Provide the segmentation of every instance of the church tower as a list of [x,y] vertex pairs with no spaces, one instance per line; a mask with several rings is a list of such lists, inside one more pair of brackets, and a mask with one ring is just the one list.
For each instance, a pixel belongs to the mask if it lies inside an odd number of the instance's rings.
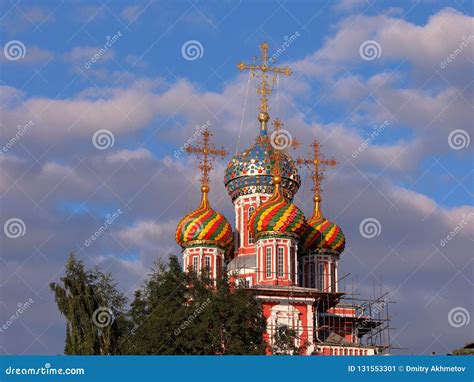
[[202,156],[199,168],[202,172],[201,181],[201,201],[199,207],[185,216],[179,223],[176,230],[176,241],[183,249],[183,266],[185,271],[192,270],[201,275],[204,271],[212,280],[216,280],[221,276],[226,258],[232,251],[233,247],[233,235],[231,226],[224,216],[211,208],[208,198],[209,190],[209,173],[212,169],[212,165],[211,156],[217,156],[224,157],[227,153],[222,149],[218,150],[210,145],[210,138],[212,134],[206,129],[203,133],[203,142],[202,146],[194,147],[187,147],[187,153]]
[[311,159],[298,159],[296,163],[306,165],[311,169],[313,184],[313,200],[314,204],[313,215],[307,220],[308,226],[303,238],[303,249],[299,268],[300,278],[300,283],[303,287],[312,288],[316,288],[321,291],[328,292],[338,292],[338,268],[339,256],[343,252],[345,245],[345,238],[343,233],[339,226],[324,218],[321,211],[321,184],[324,177],[324,167],[336,167],[337,161],[333,158],[326,160],[320,151],[320,143],[314,140],[312,147]]
[[[268,123],[270,119],[268,112],[268,96],[272,91],[272,85],[277,75],[281,74],[287,76],[291,75],[291,71],[288,67],[282,68],[270,66],[268,62],[268,44],[264,43],[260,45],[262,53],[262,63],[258,65],[248,65],[241,62],[238,66],[239,70],[249,70],[252,76],[260,78],[261,82],[257,87],[257,91],[260,96],[260,110],[258,115],[259,131],[254,144],[249,148],[232,158],[227,167],[224,180],[225,186],[234,204],[236,237],[236,257],[230,265],[230,271],[239,275],[242,282],[249,286],[255,285],[257,281],[256,246],[256,239],[249,228],[249,222],[250,218],[257,208],[271,197],[274,191],[274,185],[272,181],[272,162],[271,153],[275,150],[268,132]],[[281,157],[281,177],[280,192],[283,197],[291,201],[298,190],[301,182],[296,163],[286,152],[282,150]]]
[[[273,163],[272,168],[273,178],[272,176],[273,193],[271,197],[260,205],[250,217],[248,227],[250,235],[255,238],[256,248],[256,285],[297,285],[297,259],[298,245],[301,235],[305,230],[305,218],[302,212],[289,200],[282,195],[281,188],[281,166],[282,150],[274,149],[269,153]],[[281,123],[277,118],[275,124],[276,128],[280,129]]]

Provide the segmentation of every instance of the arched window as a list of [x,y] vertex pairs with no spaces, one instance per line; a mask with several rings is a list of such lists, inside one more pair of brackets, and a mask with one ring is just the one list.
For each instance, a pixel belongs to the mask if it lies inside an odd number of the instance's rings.
[[[251,216],[255,210],[255,207],[251,206],[248,209],[248,215],[247,224],[249,221]],[[254,240],[253,236],[250,232],[250,229],[249,231],[248,240],[249,244],[254,244]]]

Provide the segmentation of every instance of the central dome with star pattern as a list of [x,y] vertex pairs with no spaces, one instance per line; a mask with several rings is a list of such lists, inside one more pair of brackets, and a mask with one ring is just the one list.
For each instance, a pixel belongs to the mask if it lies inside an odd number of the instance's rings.
[[[253,145],[243,152],[233,157],[229,163],[226,170],[224,180],[225,186],[233,201],[240,196],[257,193],[272,194],[274,190],[274,186],[272,182],[272,163],[271,154],[274,149],[268,136],[266,130],[261,130],[260,134]],[[282,193],[287,199],[292,200],[294,196],[300,187],[301,181],[295,161],[283,150],[281,161],[281,175],[282,181],[281,185]]]

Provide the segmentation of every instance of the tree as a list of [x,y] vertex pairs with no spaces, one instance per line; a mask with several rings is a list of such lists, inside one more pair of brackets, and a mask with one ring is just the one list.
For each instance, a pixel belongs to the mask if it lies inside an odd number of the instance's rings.
[[207,313],[209,332],[212,338],[212,354],[265,354],[266,344],[263,337],[266,327],[266,322],[262,312],[261,305],[256,299],[249,289],[230,283],[225,273],[217,283],[217,289],[213,296],[211,305]]
[[55,296],[55,300],[59,310],[66,317],[66,330],[65,355],[119,354],[118,341],[121,328],[124,324],[125,319],[123,313],[126,300],[124,296],[119,292],[110,274],[106,274],[96,268],[87,272],[82,263],[72,252],[67,261],[65,269],[65,276],[61,278],[62,285],[57,283],[51,283],[50,287]]
[[134,324],[132,332],[127,339],[127,353],[132,354],[191,354],[195,355],[214,354],[264,354],[266,345],[263,339],[265,324],[260,305],[249,291],[231,284],[225,275],[217,281],[209,279],[206,271],[199,275],[191,271],[183,272],[176,257],[172,256],[167,266],[160,264],[155,265],[142,291],[137,291],[129,313]]
[[272,354],[277,355],[296,355],[300,354],[300,347],[296,346],[298,338],[297,332],[293,329],[285,325],[283,325],[278,327],[274,336],[272,347]]
[[454,350],[452,354],[455,355],[474,355],[474,342],[467,342],[464,347],[457,349]]
[[122,347],[127,354],[179,354],[183,353],[175,339],[173,334],[178,328],[179,324],[186,315],[186,303],[187,297],[186,278],[176,257],[171,256],[168,265],[160,263],[155,264],[142,290],[136,292],[131,306],[130,315],[132,322],[132,329],[130,333],[122,338]]
[[237,287],[224,275],[218,280],[211,280],[205,271],[199,274],[183,271],[176,256],[171,256],[167,264],[159,262],[154,265],[148,278],[142,288],[136,291],[128,313],[124,309],[126,301],[118,289],[110,274],[103,273],[98,267],[87,272],[82,263],[72,253],[67,262],[65,276],[61,278],[62,284],[51,284],[59,310],[66,318],[66,336],[65,353],[82,355],[93,354],[203,354],[265,354],[266,344],[263,337],[265,330],[265,322],[260,304],[249,289]]

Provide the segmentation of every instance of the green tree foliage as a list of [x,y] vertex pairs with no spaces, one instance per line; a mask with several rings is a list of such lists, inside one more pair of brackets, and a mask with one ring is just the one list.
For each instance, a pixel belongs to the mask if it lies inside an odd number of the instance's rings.
[[[265,329],[265,323],[260,304],[252,294],[251,290],[238,287],[230,283],[226,275],[218,280],[210,280],[203,271],[203,275],[183,271],[176,256],[171,256],[167,264],[156,263],[142,289],[136,291],[128,312],[124,313],[125,299],[110,276],[96,268],[90,271],[85,270],[83,264],[72,254],[66,265],[66,275],[61,278],[62,284],[51,284],[59,310],[67,318],[65,354],[135,354],[139,355],[170,354],[264,354],[266,346],[263,336]],[[100,308],[111,309],[115,319],[110,325],[102,326],[98,315],[94,321],[94,313]]]
[[77,259],[75,255],[71,254],[68,259],[65,268],[65,276],[61,278],[62,284],[51,282],[50,287],[54,294],[56,303],[60,312],[66,319],[66,331],[65,354],[72,355],[113,354],[119,354],[118,341],[121,330],[124,330],[126,324],[123,312],[126,301],[124,296],[119,292],[115,283],[109,274],[104,273],[97,268],[87,271],[81,261]]
[[167,266],[159,264],[154,267],[142,291],[137,291],[129,313],[135,327],[125,340],[124,347],[129,354],[190,354],[194,355],[215,354],[264,354],[266,345],[263,339],[265,324],[260,305],[248,291],[231,285],[225,276],[214,284],[206,275],[199,276],[192,272],[183,272],[176,257],[172,256]]
[[471,343],[466,343],[464,347],[457,349],[454,350],[452,354],[455,355],[474,355],[474,342],[469,342]]
[[300,347],[296,346],[298,335],[296,331],[285,326],[278,327],[274,336],[272,347],[272,354],[277,355],[296,355],[300,354]]
[[121,342],[121,346],[127,354],[179,354],[183,352],[178,350],[179,344],[175,340],[174,332],[182,320],[186,316],[187,308],[186,304],[187,298],[186,278],[176,257],[171,257],[168,266],[160,263],[155,264],[143,289],[136,292],[131,306],[130,315],[133,327],[129,334],[124,336]]

